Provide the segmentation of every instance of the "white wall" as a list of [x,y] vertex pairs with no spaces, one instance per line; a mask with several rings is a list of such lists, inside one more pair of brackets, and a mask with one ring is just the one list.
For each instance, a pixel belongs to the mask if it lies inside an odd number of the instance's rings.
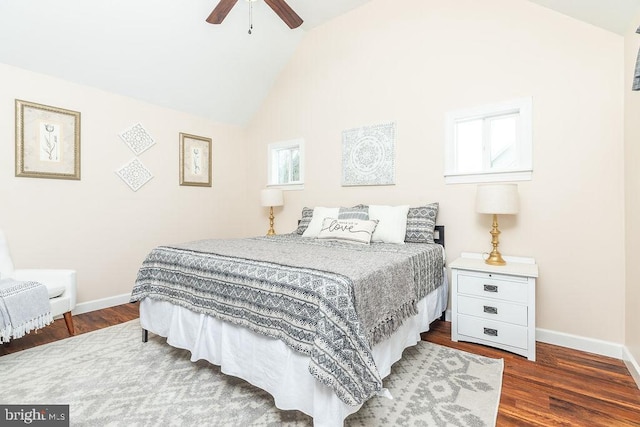
[[[612,342],[625,343],[637,360],[640,354],[637,306],[639,302],[636,238],[626,239],[626,268],[624,234],[637,235],[637,200],[640,177],[633,169],[638,156],[637,93],[628,94],[630,62],[634,61],[638,34],[621,37],[522,0],[454,0],[450,2],[405,0],[401,9],[394,0],[376,0],[309,32],[249,127],[245,130],[0,64],[0,160],[0,226],[8,234],[16,266],[75,268],[79,271],[79,302],[129,293],[143,256],[155,245],[209,237],[238,237],[265,233],[268,226],[267,210],[259,206],[259,191],[266,183],[266,144],[302,136],[307,142],[306,190],[286,193],[285,207],[276,209],[276,230],[293,231],[302,206],[366,203],[416,204],[438,200],[441,204],[439,223],[447,225],[447,254],[451,261],[462,251],[488,251],[490,218],[473,213],[474,185],[444,185],[443,175],[444,114],[451,110],[532,95],[534,104],[534,180],[520,184],[521,214],[501,219],[501,251],[507,255],[535,256],[540,266],[537,327]],[[14,98],[76,110],[82,112],[82,181],[15,178]],[[391,120],[397,123],[395,187],[341,187],[341,131]],[[213,137],[213,189],[178,186],[178,131]],[[157,140],[157,145],[139,156],[156,177],[135,194],[112,172],[134,156],[116,134],[140,121]],[[625,228],[625,177],[627,223]]]
[[[241,226],[246,197],[242,189],[246,186],[244,131],[237,127],[218,124],[183,113],[166,109],[87,87],[0,64],[0,194],[0,227],[6,232],[16,268],[75,268],[78,274],[78,303],[130,293],[139,267],[147,253],[156,245],[212,237],[226,237],[234,235]],[[14,103],[16,98],[81,112],[81,181],[15,177]],[[179,131],[213,138],[213,187],[180,187],[178,174],[179,160]],[[137,122],[141,123],[156,140],[156,145],[140,155],[140,159],[155,177],[135,193],[113,172],[135,156],[117,135]]]
[[[624,87],[625,101],[625,189],[626,225],[625,229],[626,243],[626,305],[625,316],[626,333],[625,344],[635,361],[640,361],[640,264],[638,260],[640,256],[640,200],[638,196],[640,192],[640,120],[640,91],[631,91],[633,74],[640,44],[640,34],[634,33],[640,23],[640,13],[634,21],[635,25],[627,32],[625,39],[625,83]],[[636,380],[640,387],[640,366],[636,366],[637,373]]]
[[[521,214],[501,219],[501,251],[507,255],[534,256],[541,270],[537,293],[537,327],[617,343],[624,343],[625,303],[623,112],[624,38],[523,0],[457,0],[444,2],[433,0],[405,0],[400,8],[394,0],[375,0],[308,33],[247,131],[249,160],[248,191],[258,205],[258,192],[266,183],[266,144],[302,136],[306,142],[306,189],[285,194],[285,207],[276,209],[276,228],[281,232],[294,230],[302,206],[366,203],[411,204],[440,201],[439,223],[447,225],[447,257],[451,261],[463,251],[489,251],[490,217],[474,214],[475,185],[444,185],[443,172],[444,121],[446,111],[533,96],[534,179],[520,184]],[[392,120],[397,123],[395,187],[341,187],[341,131]],[[263,232],[267,225],[266,212],[253,208],[252,232]]]

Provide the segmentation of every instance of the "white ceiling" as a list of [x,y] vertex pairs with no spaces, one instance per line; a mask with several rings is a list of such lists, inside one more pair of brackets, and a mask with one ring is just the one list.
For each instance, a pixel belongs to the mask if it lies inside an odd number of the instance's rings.
[[[240,0],[221,25],[209,25],[204,21],[219,0],[113,0],[105,1],[75,0],[0,0],[0,62],[46,74],[201,116],[220,122],[243,125],[248,122],[271,88],[277,76],[294,52],[305,32],[372,0],[288,0],[288,4],[306,21],[299,29],[291,30],[261,1],[254,3],[252,36],[247,34],[249,23],[249,3]],[[640,0],[530,0],[536,3],[620,34],[631,24],[630,20],[640,8]]]
[[[640,9],[640,0],[528,0],[567,15],[603,28],[618,34],[624,34],[632,23],[631,21]],[[640,25],[639,21],[636,25]]]

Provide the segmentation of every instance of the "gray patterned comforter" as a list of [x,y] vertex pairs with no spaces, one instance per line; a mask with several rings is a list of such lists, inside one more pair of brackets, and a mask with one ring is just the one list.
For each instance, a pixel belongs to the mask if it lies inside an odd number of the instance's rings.
[[242,326],[262,334],[282,340],[291,348],[310,357],[309,372],[320,381],[333,389],[341,400],[350,405],[359,405],[381,389],[382,382],[372,357],[372,346],[392,334],[408,317],[415,314],[417,301],[442,283],[443,251],[440,245],[418,244],[395,245],[378,243],[367,246],[305,238],[296,234],[225,240],[204,240],[186,244],[158,247],[149,254],[140,269],[130,301],[137,301],[146,297],[162,300]]

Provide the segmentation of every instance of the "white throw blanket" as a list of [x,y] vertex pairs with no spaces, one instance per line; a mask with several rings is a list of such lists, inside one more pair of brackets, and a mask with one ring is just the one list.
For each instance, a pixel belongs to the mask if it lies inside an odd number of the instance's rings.
[[36,282],[23,282],[10,279],[1,279],[0,284],[0,343],[7,342],[12,338],[20,338],[32,330],[41,328],[51,323],[53,319],[47,289],[43,284]]

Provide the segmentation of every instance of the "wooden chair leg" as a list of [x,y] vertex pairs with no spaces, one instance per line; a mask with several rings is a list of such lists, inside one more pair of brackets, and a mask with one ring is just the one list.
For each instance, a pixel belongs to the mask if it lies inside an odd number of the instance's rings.
[[63,315],[69,334],[73,336],[75,334],[72,316],[71,312],[70,311],[63,314]]

